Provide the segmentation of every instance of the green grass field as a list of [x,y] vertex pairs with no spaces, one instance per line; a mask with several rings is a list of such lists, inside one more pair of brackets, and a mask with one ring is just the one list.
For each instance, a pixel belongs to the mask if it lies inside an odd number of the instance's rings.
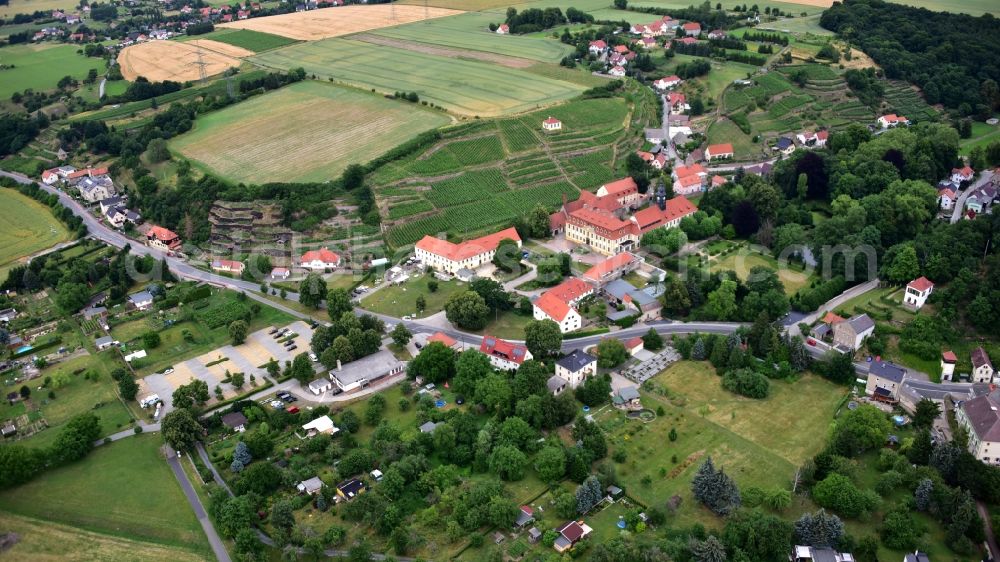
[[572,51],[571,47],[562,43],[555,39],[511,35],[502,36],[489,31],[488,24],[497,22],[495,14],[479,13],[468,13],[448,17],[432,19],[378,30],[376,34],[381,36],[462,49],[468,49],[547,62],[557,62]]
[[0,50],[0,65],[9,65],[14,67],[0,70],[0,99],[8,100],[12,94],[29,88],[38,91],[55,90],[58,82],[63,76],[71,76],[79,80],[84,79],[91,68],[102,72],[104,67],[102,59],[77,55],[77,47],[71,45],[35,44],[7,46]]
[[0,188],[0,279],[6,279],[7,271],[16,264],[20,259],[69,239],[70,235],[64,225],[52,215],[49,209],[40,203],[9,188]]
[[[661,505],[676,493],[684,500],[671,525],[682,526],[698,522],[714,527],[722,522],[691,498],[690,480],[708,455],[743,487],[749,486],[790,488],[796,469],[824,446],[827,430],[835,410],[847,391],[813,375],[807,375],[795,382],[771,381],[771,395],[765,400],[754,400],[730,393],[721,388],[721,380],[710,364],[684,361],[675,364],[652,380],[654,388],[666,389],[667,395],[644,391],[642,401],[647,408],[663,407],[666,414],[647,424],[624,419],[623,413],[608,407],[594,416],[607,433],[611,449],[626,451],[627,462],[616,465],[623,487],[649,505]],[[676,428],[679,437],[672,443],[667,437],[671,428]],[[652,479],[650,486],[640,483],[644,475]]]
[[252,61],[268,67],[286,69],[300,67],[322,79],[328,78],[385,93],[400,91],[415,91],[422,99],[458,113],[475,116],[492,116],[528,110],[571,98],[583,90],[583,86],[539,76],[519,70],[504,68],[482,62],[442,57],[343,39],[329,39],[295,45],[253,57]]
[[954,13],[966,13],[974,16],[978,16],[985,13],[1000,14],[1000,5],[994,0],[906,0],[894,2],[902,4],[918,7],[926,8],[933,11],[946,11]]
[[449,298],[455,294],[463,292],[467,289],[467,284],[454,281],[438,281],[438,288],[436,292],[430,292],[427,287],[427,282],[434,277],[430,275],[421,275],[420,277],[411,279],[402,284],[383,288],[365,297],[361,302],[361,307],[376,313],[397,316],[416,314],[416,300],[418,296],[423,296],[427,307],[421,317],[425,317],[441,311]]
[[234,182],[303,182],[331,180],[350,164],[371,160],[419,133],[445,124],[449,120],[443,115],[402,101],[388,100],[376,95],[318,82],[301,82],[207,115],[197,120],[194,130],[171,141],[170,148],[202,166]]
[[755,158],[759,158],[761,151],[761,145],[753,143],[750,136],[742,132],[736,124],[728,119],[713,122],[709,127],[707,133],[708,142],[711,144],[720,143],[732,143],[734,151],[734,158],[738,160]]
[[795,34],[809,34],[826,37],[835,35],[834,33],[821,27],[819,24],[820,15],[817,14],[808,16],[763,23],[757,27],[762,30],[771,30],[782,31]]
[[982,147],[985,149],[989,144],[1000,142],[1000,126],[990,125],[980,122],[973,122],[972,127],[972,136],[968,139],[962,139],[960,142],[960,153],[967,156],[971,150],[976,147]]
[[296,40],[272,34],[250,30],[232,29],[224,29],[220,28],[211,33],[193,36],[183,36],[178,40],[183,41],[194,39],[208,39],[240,47],[257,53],[286,46],[297,42]]
[[8,4],[0,6],[0,17],[5,18],[10,17],[16,14],[30,14],[36,11],[44,11],[61,10],[70,12],[79,4],[71,0],[10,0]]
[[778,262],[773,257],[743,248],[722,258],[712,258],[709,264],[709,270],[713,271],[733,270],[740,279],[745,281],[754,267],[761,266],[777,271],[779,278],[784,286],[786,294],[791,295],[810,283],[814,277],[811,273],[807,273],[788,267],[780,268]]
[[[824,8],[813,5],[792,2],[770,1],[765,4],[761,4],[761,10],[765,5],[779,9],[783,12],[787,12],[798,15],[804,12],[808,14],[816,14],[822,12]],[[684,0],[638,0],[635,2],[630,2],[628,6],[645,7],[654,7],[678,9],[686,8],[692,5],[691,2]],[[731,7],[727,4],[723,3],[723,7]]]
[[160,455],[161,437],[152,435],[141,435],[98,448],[82,461],[49,471],[30,482],[0,494],[0,509],[19,515],[37,518],[94,532],[128,539],[175,547],[207,558],[212,555],[203,532],[168,465]]

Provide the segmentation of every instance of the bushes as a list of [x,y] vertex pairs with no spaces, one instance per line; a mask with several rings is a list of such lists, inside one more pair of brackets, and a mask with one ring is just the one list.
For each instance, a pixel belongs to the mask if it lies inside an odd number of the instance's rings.
[[839,275],[828,280],[810,287],[801,289],[795,294],[791,300],[792,307],[796,310],[802,312],[810,312],[814,311],[829,300],[844,291],[847,287],[847,283],[843,276]]
[[747,134],[751,134],[751,126],[748,118],[745,112],[736,114],[729,115],[730,120],[738,126],[743,133]]
[[758,399],[762,399],[767,397],[769,393],[769,382],[767,377],[751,369],[737,369],[726,372],[723,378],[722,383],[722,387],[731,392],[752,398]]
[[835,511],[846,517],[857,518],[864,514],[872,512],[876,507],[879,500],[877,495],[869,490],[861,490],[847,477],[840,474],[831,474],[815,486],[812,492],[813,498],[818,505]]

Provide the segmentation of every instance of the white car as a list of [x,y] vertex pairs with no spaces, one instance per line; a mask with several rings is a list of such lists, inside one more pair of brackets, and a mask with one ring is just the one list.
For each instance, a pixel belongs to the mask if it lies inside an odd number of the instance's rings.
[[171,367],[164,370],[163,374],[166,375],[172,374],[174,371],[175,370]]
[[317,354],[310,352],[309,355],[310,360],[313,362],[317,362],[318,360]]
[[407,315],[401,318],[403,319],[401,320],[406,321],[411,321],[413,316]]
[[284,403],[280,400],[272,400],[269,405],[273,408],[279,409],[284,408]]

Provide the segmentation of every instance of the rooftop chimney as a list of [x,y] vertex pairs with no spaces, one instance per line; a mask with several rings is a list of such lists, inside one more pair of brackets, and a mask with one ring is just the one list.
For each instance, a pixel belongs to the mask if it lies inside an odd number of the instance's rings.
[[337,362],[337,369],[338,371],[342,371],[342,364],[340,359],[338,359]]

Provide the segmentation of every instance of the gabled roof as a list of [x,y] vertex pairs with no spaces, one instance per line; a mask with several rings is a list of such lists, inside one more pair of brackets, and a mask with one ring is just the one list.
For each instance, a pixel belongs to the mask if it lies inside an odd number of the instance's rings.
[[618,390],[617,394],[622,400],[629,401],[641,398],[640,397],[640,394],[635,386],[629,385]]
[[584,532],[583,528],[575,521],[571,521],[566,523],[557,530],[562,536],[572,543],[577,542],[583,536]]
[[354,477],[337,485],[337,489],[347,497],[352,498],[364,489],[364,483]]
[[700,24],[696,22],[690,22],[683,24],[682,27],[685,30],[700,30],[701,28]]
[[483,253],[494,251],[502,239],[510,239],[519,243],[521,240],[515,228],[512,227],[492,234],[457,244],[427,235],[417,243],[415,247],[436,255],[441,256],[452,261],[461,261]]
[[913,289],[919,292],[924,292],[934,287],[934,283],[929,280],[926,277],[922,276],[907,284],[907,288]]
[[869,364],[869,373],[873,374],[877,376],[897,383],[901,383],[906,373],[905,369],[892,363],[883,361],[874,361]]
[[597,209],[583,208],[571,213],[570,217],[589,225],[603,229],[608,232],[604,234],[610,234],[619,238],[631,233],[630,223],[622,220],[609,212]]
[[687,176],[706,174],[707,173],[705,169],[701,164],[696,163],[689,166],[679,166],[674,169],[674,175],[680,178]]
[[492,356],[497,356],[516,363],[520,365],[526,359],[527,349],[524,345],[516,344],[488,335],[484,336],[480,348],[480,352]]
[[567,303],[553,294],[546,292],[533,304],[556,322],[562,322],[570,312],[571,308]]
[[644,344],[642,337],[637,336],[627,340],[624,344],[627,349],[634,349]]
[[437,332],[427,338],[427,343],[439,342],[447,347],[451,347],[457,344],[457,341],[446,334],[442,332]]
[[994,392],[965,401],[959,406],[964,412],[974,432],[980,441],[1000,441],[1000,404]]
[[602,185],[602,188],[610,195],[615,195],[623,193],[627,193],[637,191],[638,187],[634,180],[631,176]]
[[971,353],[971,360],[974,368],[978,368],[982,366],[989,366],[992,370],[992,364],[988,355],[983,347],[978,347]]
[[246,416],[240,412],[232,412],[222,416],[222,422],[226,427],[234,428],[248,423]]
[[733,145],[730,143],[725,143],[721,144],[717,144],[709,145],[706,152],[713,154],[727,154],[734,153]]
[[[633,217],[641,233],[645,233],[652,229],[657,228],[678,219],[697,212],[697,208],[684,196],[678,196],[666,201],[665,209],[661,210],[656,204],[650,206],[635,213]],[[697,176],[689,176],[692,177],[697,179]]]
[[942,360],[947,363],[951,363],[953,364],[957,362],[957,357],[954,352],[950,350],[945,350],[947,351],[942,352]]
[[685,94],[678,92],[670,92],[667,97],[668,97],[668,104],[672,106],[678,103],[686,103],[686,98]]
[[548,379],[546,384],[547,388],[550,392],[554,392],[566,386],[567,381],[557,375],[553,375]]
[[822,323],[830,325],[836,324],[845,321],[844,318],[831,311],[828,311],[821,321]]
[[603,49],[607,47],[607,43],[603,40],[594,40],[596,41],[591,41],[589,44],[590,47],[594,47],[596,48]]
[[634,254],[627,252],[622,252],[604,260],[588,269],[583,275],[584,278],[594,281],[600,281],[606,276],[632,263],[642,260]]
[[581,350],[577,349],[568,355],[558,360],[556,363],[560,366],[571,372],[578,372],[582,370],[592,363],[596,362],[597,358]]
[[850,318],[846,321],[854,329],[855,333],[860,334],[875,327],[874,321],[866,314],[861,314]]
[[340,257],[337,253],[330,251],[326,246],[317,250],[311,250],[304,253],[300,258],[300,263],[307,263],[317,261],[324,263],[337,263],[340,261]]
[[147,232],[147,238],[155,238],[163,242],[168,242],[177,239],[178,235],[170,230],[160,226],[152,225]]
[[561,123],[561,121],[551,116],[549,117],[543,121],[543,123],[548,124],[557,124]]
[[546,291],[545,294],[552,294],[564,302],[570,302],[578,299],[591,292],[592,288],[589,284],[577,278],[573,277],[565,280],[561,283]]

